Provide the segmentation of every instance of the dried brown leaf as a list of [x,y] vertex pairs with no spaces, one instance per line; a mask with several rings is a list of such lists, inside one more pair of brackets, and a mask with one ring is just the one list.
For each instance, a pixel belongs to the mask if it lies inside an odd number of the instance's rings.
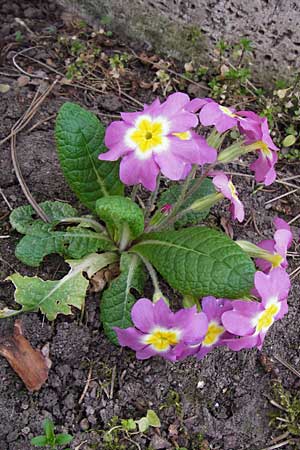
[[23,336],[23,332],[20,320],[17,320],[14,325],[14,331],[13,335],[0,338],[0,353],[9,363],[13,369],[23,381],[29,391],[38,391],[48,378],[48,373],[51,366],[51,362],[48,356],[49,350],[46,345],[41,352],[33,348],[28,340]]

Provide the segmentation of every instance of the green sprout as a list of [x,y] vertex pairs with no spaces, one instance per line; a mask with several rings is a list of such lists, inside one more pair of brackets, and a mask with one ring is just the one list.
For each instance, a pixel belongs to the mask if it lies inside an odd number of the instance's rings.
[[[58,450],[58,446],[64,446],[70,443],[74,439],[70,434],[64,433],[59,434],[55,434],[55,428],[52,420],[47,418],[43,424],[44,431],[44,435],[37,436],[31,439],[31,444],[38,447],[49,447],[54,450]],[[70,450],[69,448],[65,450]]]

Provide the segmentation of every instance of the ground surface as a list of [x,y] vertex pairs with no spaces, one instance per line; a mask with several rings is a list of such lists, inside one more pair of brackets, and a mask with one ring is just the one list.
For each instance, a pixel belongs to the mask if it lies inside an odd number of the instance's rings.
[[[176,448],[176,444],[187,449],[258,450],[270,445],[277,432],[269,428],[269,418],[271,391],[271,378],[261,365],[258,351],[242,351],[236,354],[222,347],[208,355],[201,363],[190,360],[175,365],[158,359],[142,362],[136,361],[132,352],[120,349],[110,344],[101,331],[98,314],[99,294],[91,294],[87,301],[83,323],[78,313],[70,317],[61,316],[52,324],[38,314],[29,314],[22,317],[25,334],[34,346],[40,348],[49,342],[52,365],[47,382],[38,393],[30,394],[4,359],[0,358],[0,450],[31,450],[30,438],[40,433],[43,419],[49,415],[60,430],[67,431],[75,436],[72,449],[138,448],[124,438],[113,448],[104,443],[101,430],[109,428],[109,422],[113,416],[141,418],[150,407],[157,412],[162,422],[161,437],[151,431],[145,436],[135,436],[134,441],[142,448]],[[61,11],[52,4],[24,2],[1,2],[0,16],[3,21],[0,37],[2,43],[0,75],[1,83],[10,85],[9,92],[0,95],[0,140],[9,134],[12,126],[28,107],[38,86],[47,75],[52,82],[56,75],[28,60],[20,59],[20,65],[32,74],[39,74],[25,86],[18,85],[19,70],[12,63],[12,57],[17,51],[40,44],[43,48],[34,56],[59,71],[64,70],[64,61],[57,63],[61,57],[53,44],[65,33],[72,35],[72,24],[66,24],[67,18],[62,21]],[[77,201],[64,181],[57,160],[53,132],[54,118],[29,131],[29,127],[17,138],[17,148],[20,165],[30,189],[38,201],[58,199],[67,201],[78,207]],[[278,214],[289,220],[299,212],[299,197],[297,193],[272,203],[268,210],[264,202],[293,188],[275,184],[267,190],[253,194],[253,179],[245,177],[235,178],[240,184],[241,196],[246,205],[248,225],[234,225],[234,236],[259,240],[255,227],[265,236],[271,236],[271,219]],[[30,126],[57,113],[61,104],[67,100],[75,101],[93,110],[108,123],[110,114],[135,107],[131,100],[106,86],[101,94],[59,83],[42,106]],[[273,326],[267,337],[263,352],[268,356],[279,355],[296,367],[300,367],[299,328],[300,307],[299,298],[299,278],[295,278],[289,299],[290,309],[287,317]],[[0,235],[10,235],[9,239],[0,239],[0,275],[1,281],[14,271],[50,279],[60,278],[65,272],[64,262],[58,257],[49,256],[38,270],[27,268],[14,257],[14,249],[20,236],[11,229],[8,221],[9,207],[0,196]],[[0,186],[10,205],[16,207],[26,203],[12,168],[9,141],[0,148]],[[135,76],[126,93],[143,100],[153,98],[151,90],[144,90],[134,80],[149,82],[147,68],[137,64]],[[0,281],[0,307],[13,304],[13,287],[9,282]],[[297,388],[297,377],[279,364],[278,373],[286,388]],[[279,179],[295,175],[300,166],[283,164],[279,166]],[[10,332],[13,321],[3,319],[0,323],[0,335]],[[229,217],[225,208],[213,211],[212,220],[219,225],[221,216]],[[92,367],[92,380],[81,404],[79,400],[85,386],[90,367]],[[108,39],[101,51],[110,53],[117,43]],[[23,19],[33,34],[14,21],[16,17]],[[230,168],[233,172],[246,170],[241,166],[235,165]],[[22,33],[22,42],[16,41],[16,30]],[[291,272],[297,265],[296,257],[291,263]],[[294,226],[295,237],[299,235],[299,229]],[[116,376],[111,390],[113,371]],[[173,294],[166,286],[166,293]],[[296,246],[291,250],[298,251]]]

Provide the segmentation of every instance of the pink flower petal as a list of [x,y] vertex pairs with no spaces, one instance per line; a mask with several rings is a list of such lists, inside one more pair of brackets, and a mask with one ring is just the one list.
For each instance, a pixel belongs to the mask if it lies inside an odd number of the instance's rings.
[[120,345],[124,347],[128,347],[136,351],[142,349],[145,345],[142,341],[143,334],[134,328],[132,327],[126,329],[122,329],[118,327],[113,328],[117,335]]
[[155,322],[154,315],[154,304],[149,299],[145,298],[140,298],[134,305],[131,311],[132,320],[135,326],[140,330],[145,333],[149,333],[154,326]]
[[147,189],[154,192],[156,185],[156,180],[159,172],[159,168],[155,161],[151,158],[141,160],[135,156],[134,152],[124,156],[120,164],[120,178],[123,183],[127,185],[135,185],[141,183]]

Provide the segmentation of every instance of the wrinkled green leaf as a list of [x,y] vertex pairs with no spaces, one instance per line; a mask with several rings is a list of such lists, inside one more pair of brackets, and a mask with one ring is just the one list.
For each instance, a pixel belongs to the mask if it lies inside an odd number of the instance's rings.
[[[40,220],[36,220],[36,213],[31,205],[26,205],[14,209],[10,215],[10,222],[13,228],[17,230],[20,234],[26,234],[30,228],[34,223],[38,222],[43,224],[44,222]],[[38,204],[46,214],[51,222],[57,222],[67,217],[74,217],[78,215],[77,210],[67,203],[58,201],[45,201],[45,202]]]
[[148,410],[147,413],[146,417],[150,426],[155,427],[160,427],[161,425],[160,419],[159,418],[155,412],[156,411],[151,410]]
[[83,276],[83,272],[87,273],[89,278],[96,272],[109,264],[118,260],[118,254],[108,252],[103,254],[91,254],[80,260],[73,261],[73,260],[66,261],[72,267],[67,275],[60,280],[54,281],[45,281],[37,277],[24,277],[17,273],[10,276],[6,279],[13,282],[16,288],[15,295],[15,301],[23,307],[18,310],[14,310],[6,308],[0,311],[0,318],[5,318],[17,315],[23,312],[36,312],[40,310],[50,320],[54,320],[58,314],[71,314],[71,306],[81,309],[84,303],[87,288],[89,283],[87,279]]
[[60,163],[65,177],[70,186],[82,203],[95,212],[95,204],[97,199],[110,195],[122,195],[124,191],[124,187],[119,179],[119,164],[115,162],[100,161],[97,156],[107,150],[103,144],[105,130],[103,126],[95,115],[76,104],[67,102],[60,109],[57,119],[55,132]]
[[[211,180],[207,178],[203,182],[197,190],[183,203],[178,212],[182,211],[189,207],[193,202],[199,199],[211,194],[215,192],[215,189]],[[162,208],[165,204],[169,204],[174,205],[179,197],[182,187],[178,184],[174,184],[164,192],[162,194],[160,197],[157,205],[158,209]],[[175,224],[175,228],[179,228],[189,224],[196,224],[206,218],[209,213],[209,209],[203,211],[197,212],[191,211],[187,213],[182,217],[177,220]],[[198,180],[193,180],[190,189],[191,189]]]
[[37,436],[33,438],[32,437],[31,441],[30,441],[32,445],[40,447],[47,446],[48,444],[48,440],[46,436]]
[[144,217],[143,212],[136,203],[132,202],[129,198],[120,196],[111,196],[109,197],[101,198],[96,203],[96,211],[98,215],[106,224],[107,228],[115,242],[119,242],[124,233],[128,233],[128,239],[134,239],[143,233],[144,227]]
[[188,294],[200,296],[213,295],[217,297],[236,298],[248,294],[253,285],[255,268],[250,258],[242,251],[238,245],[223,233],[206,227],[196,227],[175,231],[169,231],[145,234],[142,241],[133,246],[129,251],[139,254],[148,259],[173,288],[184,294]]
[[113,343],[117,344],[118,342],[116,335],[112,328],[112,327],[117,326],[121,328],[129,327],[132,324],[130,314],[131,309],[136,300],[131,291],[132,288],[141,293],[145,282],[145,275],[142,264],[137,256],[123,253],[121,257],[120,267],[121,273],[118,278],[112,281],[108,289],[105,290],[102,296],[100,305],[101,319],[104,328],[104,332]]
[[65,445],[69,443],[74,439],[71,435],[66,433],[62,433],[55,436],[55,441],[56,445]]
[[90,230],[79,226],[75,227],[69,227],[64,231],[54,231],[51,224],[46,224],[37,220],[27,231],[29,233],[23,237],[17,245],[15,252],[17,258],[29,266],[38,267],[45,256],[54,253],[67,257],[79,259],[91,253],[98,251],[112,250],[116,248],[107,235]]
[[81,273],[74,273],[71,272],[59,281],[53,281],[49,280],[45,281],[37,277],[29,277],[18,274],[13,274],[6,279],[12,281],[16,288],[15,295],[15,302],[23,306],[19,312],[36,312],[40,310],[46,316],[48,320],[55,320],[58,314],[71,314],[71,306],[81,309],[84,303],[86,292],[89,282]]

